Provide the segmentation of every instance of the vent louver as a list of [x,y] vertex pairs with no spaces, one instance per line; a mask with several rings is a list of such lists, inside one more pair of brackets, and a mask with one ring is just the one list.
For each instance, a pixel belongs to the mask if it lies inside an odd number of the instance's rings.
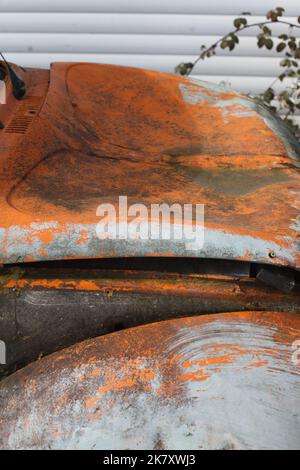
[[25,134],[38,112],[40,108],[42,97],[29,96],[23,101],[19,105],[13,117],[5,129],[5,133]]

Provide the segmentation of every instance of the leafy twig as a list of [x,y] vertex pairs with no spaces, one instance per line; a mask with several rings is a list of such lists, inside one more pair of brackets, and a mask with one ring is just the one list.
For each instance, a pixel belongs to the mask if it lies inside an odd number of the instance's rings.
[[[294,115],[297,110],[300,110],[300,43],[292,33],[295,28],[300,29],[300,15],[297,20],[298,24],[282,19],[285,10],[281,7],[278,7],[266,13],[266,20],[254,23],[249,23],[245,13],[235,19],[233,23],[234,29],[219,39],[209,47],[201,46],[201,52],[194,62],[182,63],[175,68],[176,72],[182,75],[189,75],[194,69],[199,62],[215,55],[218,47],[232,51],[239,43],[239,33],[250,28],[258,27],[261,31],[256,36],[258,48],[265,48],[269,50],[273,49],[274,45],[272,31],[270,26],[276,23],[288,26],[288,34],[281,34],[278,36],[279,42],[276,47],[276,52],[280,53],[285,50],[285,55],[280,64],[283,70],[281,72],[264,92],[257,96],[256,99],[270,107],[273,111],[277,112],[281,109],[287,110],[283,118],[295,131],[298,127],[289,116]],[[293,79],[293,83],[280,92],[274,91],[274,85],[279,81],[283,82],[287,78]]]

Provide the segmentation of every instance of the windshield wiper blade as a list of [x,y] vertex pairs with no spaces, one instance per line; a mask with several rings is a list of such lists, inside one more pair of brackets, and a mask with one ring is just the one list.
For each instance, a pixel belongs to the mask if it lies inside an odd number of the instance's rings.
[[9,74],[13,89],[13,96],[17,99],[19,100],[25,95],[26,91],[25,83],[18,75],[15,71],[6,60],[3,55],[1,51],[0,53],[0,57],[1,56],[7,68]]

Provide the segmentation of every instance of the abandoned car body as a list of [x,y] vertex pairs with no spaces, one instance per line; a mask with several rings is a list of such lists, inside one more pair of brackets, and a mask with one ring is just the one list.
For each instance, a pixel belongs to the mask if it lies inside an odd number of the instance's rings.
[[[0,185],[0,339],[6,344],[6,363],[0,366],[0,448],[300,448],[300,416],[294,411],[300,407],[300,364],[295,353],[300,336],[299,241],[300,146],[283,123],[257,103],[230,90],[195,80],[133,68],[81,63],[55,63],[50,70],[25,69],[12,65],[19,82],[13,81],[3,64],[8,102],[0,107],[1,134]],[[126,196],[129,204],[200,204],[204,206],[204,243],[191,247],[179,239],[99,239],[97,231],[99,203],[117,205],[120,196]],[[155,415],[157,408],[165,418],[164,427]],[[213,413],[217,403],[222,403],[218,417]],[[119,216],[115,224],[119,231],[123,222]],[[111,419],[120,431],[112,433]],[[259,419],[264,437],[256,431]],[[23,93],[17,93],[24,81]]]

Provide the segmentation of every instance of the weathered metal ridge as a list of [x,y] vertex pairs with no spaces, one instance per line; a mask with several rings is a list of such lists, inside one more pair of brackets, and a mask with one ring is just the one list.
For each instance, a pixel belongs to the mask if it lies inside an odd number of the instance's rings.
[[[75,267],[73,262],[63,262],[66,266],[42,267],[40,263],[27,264],[2,269],[0,277],[0,325],[1,339],[6,345],[6,364],[0,365],[0,380],[5,376],[45,355],[82,340],[138,325],[177,317],[239,311],[254,309],[262,314],[266,311],[291,312],[300,315],[300,291],[299,286],[288,292],[279,291],[261,282],[254,277],[249,277],[250,269],[249,263],[215,262],[211,260],[194,260],[199,273],[176,270],[175,258],[156,258],[140,259],[144,266],[149,263],[158,265],[155,270],[123,269],[93,269],[88,261],[89,268]],[[174,265],[170,272],[163,272],[162,265]],[[188,259],[181,259],[185,268],[191,267]],[[285,280],[278,274],[277,282],[283,285]],[[115,264],[116,260],[105,259],[101,262]],[[133,259],[127,259],[127,263],[132,263]],[[209,274],[210,269],[216,273]]]

